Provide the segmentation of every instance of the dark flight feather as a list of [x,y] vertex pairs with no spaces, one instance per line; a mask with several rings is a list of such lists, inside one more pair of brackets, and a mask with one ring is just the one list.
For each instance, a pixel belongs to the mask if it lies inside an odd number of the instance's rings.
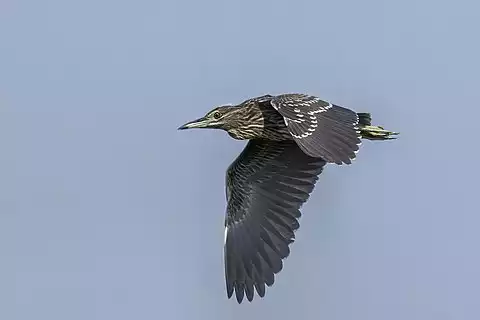
[[255,290],[259,296],[265,296],[265,286],[271,286],[274,282],[274,275],[282,270],[283,266],[282,260],[291,254],[289,246],[294,240],[295,232],[299,227],[300,207],[308,198],[326,162],[320,158],[313,158],[303,152],[293,140],[278,141],[258,140],[250,140],[243,151],[227,170],[226,178],[227,210],[225,222],[226,230],[225,249],[225,274],[227,295],[230,299],[235,291],[236,298],[239,303],[246,297],[249,302],[253,300]]

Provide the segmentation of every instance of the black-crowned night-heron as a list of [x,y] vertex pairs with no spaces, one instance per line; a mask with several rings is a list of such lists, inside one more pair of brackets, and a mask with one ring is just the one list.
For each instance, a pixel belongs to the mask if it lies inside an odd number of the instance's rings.
[[265,285],[270,286],[274,284],[274,277],[283,267],[282,260],[290,254],[289,244],[294,241],[294,233],[299,227],[300,207],[309,197],[320,174],[327,163],[350,164],[355,157],[361,143],[361,138],[372,140],[392,140],[397,133],[384,130],[381,126],[371,126],[371,118],[369,113],[357,113],[351,110],[322,100],[314,96],[303,94],[283,94],[278,96],[266,95],[246,100],[238,105],[228,105],[215,108],[201,118],[183,125],[178,129],[203,128],[212,128],[225,130],[231,137],[241,140],[249,140],[244,150],[229,167],[226,174],[226,191],[227,205],[225,221],[225,239],[224,250],[226,291],[229,299],[235,290],[237,302],[241,303],[245,295],[250,302],[254,298],[254,288],[260,297],[265,296]]

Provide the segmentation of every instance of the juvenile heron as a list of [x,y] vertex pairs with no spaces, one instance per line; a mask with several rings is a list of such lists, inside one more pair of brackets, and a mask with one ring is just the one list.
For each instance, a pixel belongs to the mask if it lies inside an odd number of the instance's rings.
[[199,119],[184,124],[178,129],[205,128],[223,129],[234,139],[249,141],[243,151],[228,168],[226,174],[226,194],[227,204],[225,222],[224,260],[227,297],[231,299],[234,290],[238,304],[242,302],[245,296],[252,302],[255,290],[260,298],[265,296],[265,286],[273,286],[275,276],[283,267],[283,261],[290,253],[289,245],[294,241],[296,231],[299,227],[300,208],[308,199],[320,174],[327,163],[350,164],[355,157],[361,143],[361,138],[373,140],[392,140],[397,133],[385,130],[378,126],[372,126],[370,113],[357,113],[349,109],[324,101],[317,97],[305,94],[293,93],[274,96],[266,95],[249,99],[237,105],[226,105],[215,108]]

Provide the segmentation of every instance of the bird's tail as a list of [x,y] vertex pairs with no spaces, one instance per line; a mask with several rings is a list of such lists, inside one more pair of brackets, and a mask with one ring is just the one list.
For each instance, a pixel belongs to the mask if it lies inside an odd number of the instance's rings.
[[359,120],[359,127],[360,133],[363,139],[374,140],[385,140],[396,139],[395,135],[397,135],[400,133],[384,130],[384,128],[380,126],[373,126],[371,123],[371,113],[357,113]]

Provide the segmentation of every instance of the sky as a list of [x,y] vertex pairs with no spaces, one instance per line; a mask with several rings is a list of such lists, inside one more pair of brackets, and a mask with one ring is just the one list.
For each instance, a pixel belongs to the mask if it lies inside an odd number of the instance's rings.
[[[480,281],[478,186],[478,120],[480,116],[480,46],[478,39],[480,5],[475,1],[389,1],[371,0],[313,1],[214,1],[0,0],[0,319],[28,320],[141,319],[248,319],[417,320],[479,319],[478,292]],[[360,112],[371,112],[375,123],[402,134],[398,140],[385,142],[365,141],[353,166],[328,165],[305,207],[290,255],[265,298],[240,305],[226,298],[223,269],[224,171],[246,144],[218,131],[177,131],[178,126],[223,103],[237,103],[256,95],[305,92]]]

